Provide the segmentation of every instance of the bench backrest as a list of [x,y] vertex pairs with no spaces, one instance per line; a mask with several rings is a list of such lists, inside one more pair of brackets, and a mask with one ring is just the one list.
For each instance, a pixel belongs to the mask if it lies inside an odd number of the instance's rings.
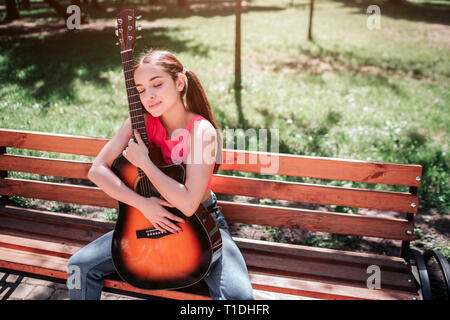
[[[414,235],[414,214],[417,213],[418,203],[417,189],[420,185],[422,167],[418,165],[349,160],[343,159],[245,151],[224,149],[222,154],[223,162],[220,168],[228,173],[238,172],[267,173],[275,164],[278,170],[275,175],[264,176],[265,179],[217,174],[213,175],[212,188],[217,194],[239,195],[262,199],[284,200],[290,202],[310,203],[324,206],[331,205],[399,212],[407,214],[400,218],[388,214],[370,215],[330,212],[323,209],[312,210],[281,205],[274,206],[241,202],[219,201],[228,222],[235,222],[340,234],[375,237],[402,241],[402,257]],[[81,155],[95,157],[109,139],[6,129],[0,129],[0,196],[18,196],[85,205],[90,205],[111,208],[118,208],[118,202],[107,195],[99,188],[75,183],[60,183],[8,177],[7,172],[24,172],[43,175],[79,179],[86,179],[91,165],[91,161],[83,161],[9,154],[7,148],[28,149],[62,154]],[[362,188],[293,182],[276,180],[278,176],[303,177],[331,180],[339,180],[410,187],[407,192],[390,191]]]

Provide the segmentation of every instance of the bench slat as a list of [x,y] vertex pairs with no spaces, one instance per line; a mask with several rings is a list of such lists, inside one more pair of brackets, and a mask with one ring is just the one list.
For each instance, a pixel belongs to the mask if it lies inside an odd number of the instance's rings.
[[0,180],[0,194],[10,196],[20,196],[46,200],[97,206],[111,208],[118,208],[118,201],[110,197],[99,188],[77,185],[59,183],[55,183],[22,179],[5,178]]
[[215,193],[240,195],[259,198],[268,198],[276,200],[284,200],[298,202],[328,205],[333,205],[362,208],[413,213],[417,213],[418,201],[418,197],[409,193],[341,187],[310,184],[279,181],[266,180],[250,178],[234,177],[219,175],[213,175],[212,183],[212,187]]
[[[420,178],[422,174],[422,166],[416,165],[381,162],[351,160],[336,158],[291,155],[287,154],[270,153],[223,149],[222,156],[223,162],[220,169],[268,174],[263,170],[271,168],[271,163],[276,165],[278,171],[269,173],[273,174],[324,179],[352,181],[383,184],[410,186],[420,187]],[[93,138],[80,136],[7,129],[0,129],[0,146],[81,155],[96,156],[109,139]],[[252,162],[252,158],[257,160]]]
[[[224,170],[250,172],[266,174],[273,174],[302,177],[306,177],[333,180],[340,180],[393,185],[416,186],[420,186],[420,178],[422,175],[422,167],[418,165],[401,164],[382,162],[350,160],[338,158],[325,157],[305,156],[237,150],[223,149],[222,157],[223,161],[219,169]],[[272,172],[271,167],[278,167],[278,173]]]
[[108,139],[87,137],[81,136],[28,131],[23,130],[3,129],[0,129],[0,146],[10,147],[14,148],[35,150],[51,152],[71,154],[91,156],[96,156],[104,145],[110,140]]
[[[367,216],[351,214],[344,214],[302,209],[279,207],[241,203],[236,203],[225,201],[218,201],[218,204],[223,208],[223,212],[228,222],[238,222],[248,224],[264,225],[278,227],[314,231],[318,231],[339,234],[364,236],[398,240],[413,240],[413,235],[406,234],[407,229],[413,231],[413,223],[403,219]],[[339,224],[335,223],[339,220]]]
[[43,175],[72,178],[81,179],[88,179],[88,172],[93,163],[89,162],[85,162],[72,160],[54,159],[17,155],[0,154],[0,170],[32,173]]
[[[249,196],[259,198],[266,198],[316,204],[345,206],[349,207],[373,209],[413,213],[417,213],[419,197],[409,193],[353,188],[320,185],[237,177],[214,175],[212,181],[212,188],[217,193]],[[24,172],[53,176],[86,179],[91,164],[86,162],[38,158],[32,157],[8,155],[0,155],[0,170]]]
[[347,251],[294,244],[290,244],[243,238],[237,237],[232,237],[241,250],[250,250],[268,253],[284,254],[301,259],[305,259],[315,261],[327,261],[334,265],[359,265],[361,266],[378,265],[381,269],[400,272],[409,272],[410,268],[409,264],[405,264],[405,258],[360,252]]
[[[351,266],[336,265],[333,260],[328,262],[320,263],[300,258],[295,259],[291,256],[287,255],[276,255],[272,253],[268,254],[263,251],[249,250],[241,247],[238,241],[238,245],[242,251],[248,267],[253,267],[283,271],[299,274],[310,274],[333,279],[360,282],[364,284],[367,279],[366,266],[359,266],[358,264]],[[68,258],[82,248],[82,245],[64,242],[45,241],[37,239],[28,239],[18,235],[14,235],[0,234],[0,247],[7,248],[59,257]],[[407,282],[409,277],[406,273],[386,271],[381,267],[382,274],[381,281],[382,288],[391,287],[400,287],[406,290],[415,291],[414,285]]]
[[[318,274],[325,271],[327,266],[323,263],[324,268],[317,268],[322,262],[327,262],[331,274],[336,273],[335,279],[339,280],[342,271],[335,269],[344,266],[352,278],[351,273],[358,269],[346,267],[346,265],[350,265],[348,259],[342,259],[346,253],[336,250],[317,248],[309,248],[314,251],[312,255],[290,255],[294,248],[299,248],[303,246],[271,243],[271,242],[237,238],[236,242],[242,251],[249,266],[250,274],[263,270],[273,276],[285,278],[292,278],[292,274],[298,274],[295,278],[299,277],[304,269],[316,269],[311,273],[316,275],[316,281],[332,280],[329,274],[324,274],[321,279]],[[57,256],[67,258],[84,245],[72,243],[70,237],[65,240],[58,238],[51,240],[34,239],[29,236],[23,239],[23,235],[0,234],[0,247],[7,248],[13,248],[17,251],[29,252],[52,259]],[[48,224],[53,217],[57,225],[62,225],[66,219],[68,226],[74,230],[66,233],[66,235],[80,233],[83,229],[90,228],[100,229],[103,222],[105,232],[110,229],[112,222],[83,217],[79,217],[50,212],[43,212],[33,209],[14,208],[8,205],[6,209],[9,213],[16,213],[17,219],[25,218],[24,232],[28,232],[30,226],[37,223],[33,218],[33,214],[39,220],[48,220]],[[358,261],[357,253],[347,253],[352,256],[351,265],[356,266],[381,262],[382,257],[377,255],[360,254],[360,260]],[[387,266],[399,273],[403,271],[400,266],[401,258],[387,257]],[[300,291],[293,291],[285,292],[281,288],[273,289],[280,294],[300,294]],[[379,264],[383,273],[382,278],[390,275],[384,272],[384,264]],[[52,227],[46,230],[52,235]],[[343,285],[344,281],[337,281],[336,283]],[[347,286],[355,286],[347,281]],[[381,287],[385,289],[384,280]],[[324,295],[314,298],[325,298]],[[279,252],[276,256],[272,251]],[[280,255],[282,262],[278,261]],[[21,216],[21,211],[26,212]],[[307,274],[306,278],[312,279]],[[115,288],[121,287],[116,284]],[[85,228],[81,225],[85,223]],[[294,271],[289,274],[289,270]],[[394,279],[390,282],[398,281]],[[391,264],[396,263],[395,267]],[[278,271],[272,268],[278,268]],[[320,252],[326,250],[328,252]],[[402,288],[405,290],[410,288]]]
[[[413,239],[413,235],[406,234],[407,230],[413,231],[413,223],[403,219],[334,213],[312,210],[271,206],[237,203],[222,201],[217,202],[223,208],[223,212],[228,221],[288,228],[292,228],[313,231],[318,231],[341,234],[366,236],[409,241]],[[118,202],[106,195],[101,189],[94,187],[77,186],[19,179],[4,178],[0,180],[0,194],[11,196],[20,196],[64,202],[118,208]],[[339,219],[340,223],[336,224],[334,219]]]
[[279,277],[273,278],[268,275],[257,273],[250,273],[250,277],[254,288],[261,290],[273,291],[282,293],[322,299],[353,300],[371,299],[372,300],[411,300],[414,298],[421,299],[417,294],[407,293],[401,291],[384,289],[385,290],[374,290],[352,286],[348,286],[333,284],[325,282],[304,280],[287,277]]
[[[67,265],[68,259],[52,256],[48,256],[40,254],[9,249],[0,247],[0,268],[15,270],[35,274],[61,279],[67,279]],[[112,280],[106,278],[104,281],[104,286],[107,287],[140,293],[172,299],[187,299],[189,300],[210,299],[210,297],[189,292],[170,290],[153,290],[151,291],[135,288],[125,282]]]
[[[324,261],[320,262],[297,258],[288,255],[269,253],[271,254],[255,251],[245,250],[242,250],[247,267],[252,267],[269,270],[277,270],[284,274],[301,276],[304,275],[310,275],[331,280],[340,280],[352,283],[358,283],[365,286],[370,274],[367,273],[367,266],[357,265],[347,266],[349,265],[338,265],[334,264],[330,261]],[[408,291],[415,292],[415,287],[413,283],[409,283],[408,280],[413,280],[411,273],[407,273],[388,271],[380,268],[381,277],[380,284],[382,288],[389,288],[400,289],[403,291]]]

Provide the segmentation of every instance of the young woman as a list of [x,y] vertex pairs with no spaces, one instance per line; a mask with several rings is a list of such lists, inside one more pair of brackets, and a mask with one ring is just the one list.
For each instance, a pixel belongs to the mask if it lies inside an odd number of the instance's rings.
[[[133,135],[130,117],[125,121],[120,129],[98,154],[87,176],[106,193],[117,200],[136,208],[159,230],[165,232],[177,232],[181,230],[172,220],[182,223],[184,221],[166,210],[162,205],[176,207],[187,216],[193,215],[200,204],[212,208],[211,213],[219,228],[222,238],[222,255],[212,266],[205,279],[212,299],[253,299],[253,292],[244,260],[238,248],[232,239],[223,215],[216,203],[217,197],[211,189],[212,172],[217,171],[216,155],[220,152],[219,136],[207,97],[197,77],[192,71],[186,70],[172,53],[160,50],[149,50],[138,61],[134,68],[134,79],[144,111],[148,141],[152,141],[161,148],[163,156],[168,163],[176,161],[186,163],[186,173],[185,184],[180,183],[162,173],[152,162],[148,156],[148,151],[138,132],[135,132],[137,143],[132,139]],[[73,270],[78,270],[81,276],[77,286],[69,286],[69,299],[100,299],[103,285],[103,277],[115,271],[111,256],[112,230],[84,247],[70,258],[68,266],[69,273]],[[154,197],[145,198],[126,186],[111,170],[112,162],[121,154],[135,166],[142,169],[165,200]],[[206,141],[205,137],[214,137],[213,143]]]

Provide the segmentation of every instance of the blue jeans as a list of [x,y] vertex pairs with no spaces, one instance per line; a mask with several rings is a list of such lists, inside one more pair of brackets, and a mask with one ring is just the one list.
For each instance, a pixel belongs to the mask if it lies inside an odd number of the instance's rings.
[[[253,299],[253,292],[245,262],[241,253],[231,236],[226,221],[219,207],[211,213],[219,228],[222,238],[222,254],[212,265],[209,273],[204,279],[208,287],[212,299],[217,300],[229,299],[236,300],[248,300]],[[69,298],[72,300],[96,300],[100,299],[103,286],[103,277],[116,271],[113,265],[111,254],[111,247],[113,231],[110,231],[84,247],[77,252],[69,259],[68,268],[68,273],[69,277],[67,282],[69,291]],[[202,204],[206,207],[212,205],[217,199],[215,194],[211,190],[211,196]],[[74,281],[71,281],[75,271],[79,273],[80,277]]]

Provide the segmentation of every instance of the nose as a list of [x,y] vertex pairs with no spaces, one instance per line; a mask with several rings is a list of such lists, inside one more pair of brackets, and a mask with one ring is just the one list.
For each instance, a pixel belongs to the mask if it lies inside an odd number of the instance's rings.
[[144,96],[143,98],[148,101],[151,102],[155,99],[155,95],[152,91],[149,87],[145,89]]

